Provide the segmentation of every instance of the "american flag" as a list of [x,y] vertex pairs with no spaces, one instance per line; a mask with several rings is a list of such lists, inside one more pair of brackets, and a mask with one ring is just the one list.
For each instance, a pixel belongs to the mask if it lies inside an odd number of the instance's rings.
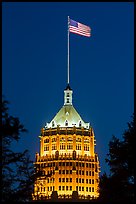
[[73,33],[74,33],[88,37],[92,36],[91,35],[91,28],[90,27],[75,21],[71,19],[69,19],[69,31]]

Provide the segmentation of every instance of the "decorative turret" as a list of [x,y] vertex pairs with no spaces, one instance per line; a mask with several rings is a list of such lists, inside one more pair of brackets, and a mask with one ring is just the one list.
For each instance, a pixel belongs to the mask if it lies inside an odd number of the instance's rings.
[[72,105],[72,94],[73,92],[69,85],[69,83],[64,91],[64,105]]

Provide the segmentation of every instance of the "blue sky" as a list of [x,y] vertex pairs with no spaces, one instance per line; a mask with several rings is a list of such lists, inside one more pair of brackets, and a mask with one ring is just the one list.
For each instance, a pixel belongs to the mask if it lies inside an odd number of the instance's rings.
[[63,92],[67,84],[67,16],[74,20],[84,24],[90,26],[92,30],[92,35],[90,38],[70,33],[70,85],[73,91],[73,104],[80,115],[85,122],[90,122],[94,130],[97,145],[95,149],[99,157],[101,169],[101,173],[109,170],[105,162],[105,158],[108,151],[108,144],[113,134],[122,139],[122,134],[127,127],[127,122],[131,121],[131,117],[134,111],[134,3],[122,2],[24,2],[7,2],[2,2],[2,93],[9,102],[10,114],[20,118],[20,120],[28,130],[28,134],[23,134],[19,143],[14,145],[15,150],[29,149],[32,159],[34,160],[36,152],[39,152],[39,140],[40,130],[48,121],[49,123],[63,105]]

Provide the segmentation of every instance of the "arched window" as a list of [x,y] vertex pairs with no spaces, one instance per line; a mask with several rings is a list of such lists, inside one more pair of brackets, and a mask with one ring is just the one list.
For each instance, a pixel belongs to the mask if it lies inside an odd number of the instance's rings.
[[65,124],[65,126],[68,126],[68,121],[66,119]]
[[79,126],[80,128],[82,124],[80,120],[79,122]]
[[52,121],[52,127],[56,126],[55,125],[54,121]]

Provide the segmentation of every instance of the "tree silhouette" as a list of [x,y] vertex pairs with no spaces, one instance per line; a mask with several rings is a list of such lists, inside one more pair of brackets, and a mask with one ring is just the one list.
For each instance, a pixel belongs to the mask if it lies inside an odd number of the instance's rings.
[[33,165],[33,163],[30,159],[30,158],[28,150],[24,150],[23,152],[15,152],[12,150],[11,145],[14,141],[18,142],[20,138],[21,133],[22,133],[27,131],[21,123],[20,124],[19,118],[15,117],[9,115],[8,110],[8,101],[4,100],[2,100],[2,127],[1,131],[2,135],[2,201],[9,202],[21,201],[24,202],[30,201],[32,199],[33,177],[34,170]]
[[101,176],[100,181],[100,199],[106,201],[113,203],[111,202],[118,202],[122,203],[125,202],[130,203],[134,203],[134,154],[134,140],[135,136],[134,119],[134,115],[132,116],[132,120],[128,125],[128,129],[124,131],[123,135],[122,140],[121,140],[114,136],[113,135],[111,140],[109,143],[109,152],[107,155],[106,161],[108,164],[110,168],[110,174],[108,177],[106,173],[105,173]]

